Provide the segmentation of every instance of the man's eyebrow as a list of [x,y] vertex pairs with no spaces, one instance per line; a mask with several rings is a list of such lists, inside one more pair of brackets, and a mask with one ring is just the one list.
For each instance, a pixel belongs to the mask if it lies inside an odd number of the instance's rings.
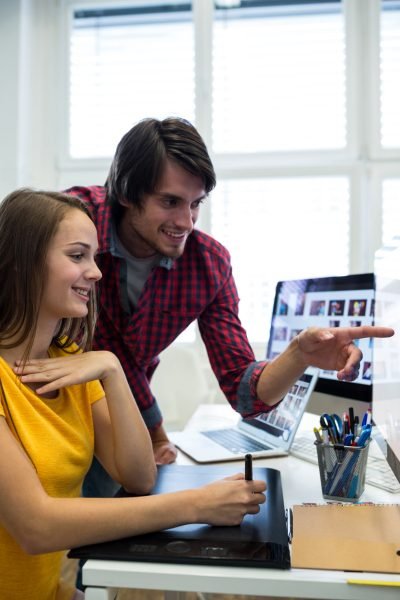
[[[157,195],[161,197],[174,199],[177,200],[185,200],[185,199],[175,194],[167,192],[162,192],[161,190],[160,192],[156,192]],[[207,193],[205,193],[200,196],[200,197],[195,199],[194,202],[202,200],[206,198],[207,197]]]

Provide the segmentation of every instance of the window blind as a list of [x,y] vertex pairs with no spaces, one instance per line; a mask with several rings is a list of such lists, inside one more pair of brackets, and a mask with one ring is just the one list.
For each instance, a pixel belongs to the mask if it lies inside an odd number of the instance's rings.
[[381,76],[381,142],[382,146],[387,148],[394,147],[400,148],[400,113],[399,109],[400,103],[400,1],[386,0],[382,3],[381,20],[380,72]]
[[222,153],[239,152],[286,151],[343,148],[346,144],[345,50],[344,23],[340,2],[325,3],[247,2],[242,1],[238,7],[227,10],[216,10],[213,35],[213,151]]
[[117,143],[124,133],[139,120],[145,117],[161,118],[178,115],[194,121],[194,48],[191,3],[186,4],[170,2],[158,5],[136,4],[129,9],[75,10],[70,40],[70,134],[69,147],[71,158],[93,158],[113,155]]

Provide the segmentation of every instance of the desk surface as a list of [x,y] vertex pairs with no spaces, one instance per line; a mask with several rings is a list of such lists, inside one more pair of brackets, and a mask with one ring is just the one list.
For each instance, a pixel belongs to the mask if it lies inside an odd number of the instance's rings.
[[[393,575],[298,569],[284,570],[190,565],[177,565],[161,563],[150,563],[88,560],[83,569],[83,581],[88,587],[86,594],[87,600],[107,600],[114,597],[111,588],[157,589],[180,591],[196,591],[200,592],[302,598],[322,598],[338,600],[374,600],[378,597],[387,600],[399,600],[399,587],[347,584],[348,579],[361,579],[365,581],[385,582],[389,581],[400,585],[400,576]],[[307,502],[323,503],[317,466],[289,455],[289,457],[258,459],[255,464],[259,466],[266,466],[280,470],[286,507]],[[237,416],[228,405],[202,405],[189,422],[188,428],[202,428],[206,419],[208,427],[212,423],[217,427],[234,421]],[[393,495],[367,485],[361,501],[380,503],[400,503],[400,494]],[[300,429],[309,428],[313,417],[305,414]],[[180,453],[177,462],[181,464],[194,464],[188,457]],[[237,464],[238,470],[243,471],[243,462],[238,460]]]

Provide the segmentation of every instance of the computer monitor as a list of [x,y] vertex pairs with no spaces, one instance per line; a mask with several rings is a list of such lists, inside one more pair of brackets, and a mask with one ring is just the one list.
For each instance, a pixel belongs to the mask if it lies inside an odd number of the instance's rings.
[[[373,273],[282,281],[277,282],[266,358],[273,358],[284,350],[292,338],[302,330],[310,326],[325,327],[372,325],[374,321],[375,280]],[[357,342],[363,354],[359,375],[354,382],[343,382],[338,380],[336,372],[321,370],[315,391],[352,400],[372,402],[372,339],[362,339]]]
[[395,335],[390,339],[375,340],[374,349],[373,393],[372,411],[375,433],[375,438],[379,445],[395,475],[400,483],[400,237],[392,239],[391,244],[377,251],[375,257],[376,287],[376,324],[392,327],[395,331]]

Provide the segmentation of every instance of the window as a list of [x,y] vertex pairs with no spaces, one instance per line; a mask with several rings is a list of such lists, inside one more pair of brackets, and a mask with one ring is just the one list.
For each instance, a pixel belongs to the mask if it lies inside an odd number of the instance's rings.
[[168,115],[179,115],[194,121],[194,45],[190,4],[169,3],[156,5],[149,4],[120,8],[74,10],[70,44],[70,135],[69,152],[73,158],[111,157],[120,138],[136,122],[147,115],[158,118]]
[[318,3],[256,2],[241,2],[236,8],[215,10],[213,41],[213,151],[218,152],[236,152],[289,151],[309,149],[342,148],[346,145],[345,64],[344,23],[340,2]]
[[[253,343],[266,341],[273,289],[279,279],[367,272],[373,269],[374,251],[393,235],[399,235],[400,124],[400,0],[194,0],[182,3],[177,0],[86,0],[84,7],[74,0],[62,0],[70,8],[68,90],[69,129],[62,162],[66,180],[90,177],[91,183],[103,183],[118,140],[139,118],[181,115],[194,123],[205,139],[217,171],[218,185],[202,209],[199,226],[225,244],[230,252],[241,301],[239,313]],[[181,337],[181,341],[192,342],[194,327]]]
[[399,110],[400,102],[400,1],[386,0],[383,4],[381,16],[381,43],[380,52],[381,63],[380,67],[381,77],[381,140],[382,146],[388,148],[393,147],[400,148],[400,114]]
[[382,221],[382,237],[383,245],[388,245],[393,237],[400,236],[400,178],[396,179],[385,179],[383,182],[383,198]]
[[349,255],[349,185],[346,177],[295,178],[225,180],[219,183],[217,190],[213,195],[212,230],[216,237],[229,248],[232,259],[232,266],[240,297],[240,316],[251,340],[255,342],[264,342],[268,334],[268,325],[277,281],[284,279],[296,279],[332,274],[342,275],[348,273]]
[[[213,29],[209,36],[213,41],[211,106],[199,107],[201,95],[197,96],[197,110],[212,113],[212,152],[233,153],[310,149],[343,148],[346,143],[346,115],[344,23],[340,1],[279,2],[244,0],[233,8],[215,7]],[[120,137],[131,125],[144,116],[164,117],[171,114],[183,116],[191,121],[195,118],[195,80],[194,29],[191,3],[165,2],[133,2],[123,7],[74,9],[70,42],[70,131],[69,154],[76,158],[111,156]]]

